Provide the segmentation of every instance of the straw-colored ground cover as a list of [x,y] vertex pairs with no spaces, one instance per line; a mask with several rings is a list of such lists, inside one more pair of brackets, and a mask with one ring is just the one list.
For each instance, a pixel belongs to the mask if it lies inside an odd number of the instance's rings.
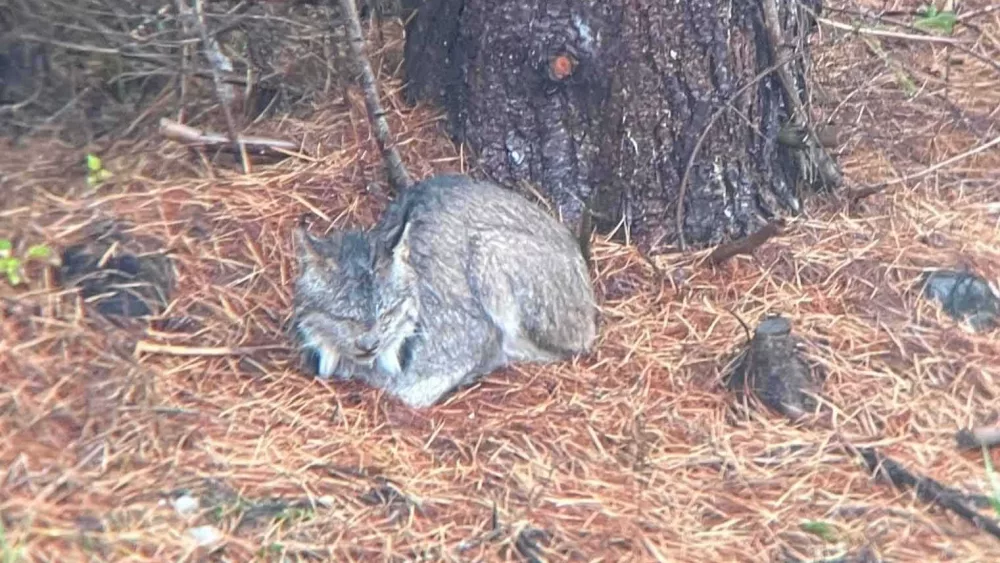
[[[992,494],[981,453],[957,453],[952,434],[961,427],[998,421],[1000,347],[995,333],[972,334],[920,298],[912,286],[923,268],[969,266],[993,281],[1000,277],[1000,152],[991,149],[890,187],[853,208],[842,194],[814,198],[781,238],[715,268],[700,262],[706,253],[659,258],[660,279],[631,247],[595,241],[595,274],[603,305],[602,333],[595,354],[562,365],[505,369],[431,410],[411,411],[360,385],[322,383],[302,375],[284,332],[295,266],[289,233],[301,213],[314,213],[320,226],[369,225],[385,205],[384,183],[360,96],[318,107],[309,120],[261,123],[253,132],[302,141],[314,156],[242,171],[204,162],[182,147],[159,138],[118,143],[101,153],[116,177],[94,191],[85,186],[79,151],[40,141],[4,152],[0,232],[61,248],[78,240],[97,219],[119,216],[170,247],[178,272],[178,291],[165,316],[188,319],[179,329],[114,328],[44,276],[17,293],[0,282],[0,339],[0,553],[39,561],[320,560],[497,560],[522,558],[536,546],[541,560],[768,561],[827,557],[868,548],[890,561],[997,561],[1000,540],[869,475],[849,446],[873,445],[914,471],[978,494]],[[938,43],[876,37],[886,59],[860,39],[823,27],[814,56],[825,116],[835,111],[842,132],[838,154],[851,188],[903,177],[988,142],[999,134],[1000,69]],[[720,380],[722,367],[746,336],[732,312],[753,325],[767,313],[783,313],[810,344],[807,354],[828,373],[823,390],[836,412],[832,427],[796,426],[771,413],[738,414]],[[404,107],[396,79],[383,83],[407,164],[416,177],[463,168],[459,153],[441,132],[434,109]],[[1000,11],[975,18],[976,29],[958,27],[957,36],[996,56],[1000,51]],[[195,547],[189,530],[211,525],[222,534],[215,552]],[[186,493],[200,502],[193,515],[180,516],[170,500]],[[241,356],[208,354],[235,346],[254,348]]]

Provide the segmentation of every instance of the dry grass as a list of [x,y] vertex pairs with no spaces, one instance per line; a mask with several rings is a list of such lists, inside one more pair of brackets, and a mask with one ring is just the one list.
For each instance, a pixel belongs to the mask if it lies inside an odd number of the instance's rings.
[[[0,313],[0,496],[2,557],[19,551],[30,560],[170,561],[204,559],[185,534],[189,527],[211,523],[226,535],[221,560],[311,558],[332,560],[513,559],[535,529],[548,532],[542,559],[717,561],[817,558],[868,545],[891,561],[991,561],[1000,558],[1000,542],[952,516],[871,478],[844,445],[874,444],[912,469],[973,492],[989,493],[982,456],[956,453],[951,435],[960,427],[997,421],[999,346],[995,334],[972,335],[915,296],[911,286],[923,267],[969,264],[991,280],[1000,278],[1000,153],[989,151],[872,197],[861,210],[850,210],[842,197],[812,199],[807,215],[752,257],[739,257],[716,269],[697,263],[704,254],[664,258],[665,280],[659,282],[631,248],[598,241],[595,254],[605,319],[597,352],[574,363],[499,371],[435,409],[410,411],[359,385],[328,385],[302,376],[290,350],[261,349],[242,357],[133,353],[137,340],[177,346],[220,347],[284,345],[294,263],[288,231],[302,212],[323,213],[336,226],[369,224],[384,205],[381,171],[359,97],[318,108],[310,120],[266,123],[256,133],[303,140],[320,157],[257,168],[247,176],[155,138],[109,148],[105,161],[118,178],[94,192],[86,188],[77,152],[41,143],[4,153],[3,232],[60,247],[75,241],[96,216],[121,215],[174,250],[180,289],[166,316],[190,318],[185,333],[112,328],[44,278],[17,295],[0,284],[6,305]],[[839,158],[851,183],[874,183],[917,171],[995,137],[1000,74],[973,58],[943,74],[944,46],[883,40],[885,50],[911,70],[920,92],[907,97],[893,68],[855,38],[834,39],[826,28],[816,55],[817,77],[833,97],[845,137]],[[720,368],[745,336],[729,309],[752,324],[768,312],[786,313],[829,375],[823,390],[837,410],[835,430],[797,427],[772,414],[736,415],[720,382]],[[406,109],[392,91],[397,111],[391,121],[415,176],[462,168],[458,154],[436,128],[436,114],[427,108]],[[962,31],[1000,53],[996,11],[975,21],[985,32]],[[202,502],[197,516],[183,518],[165,501],[183,489]],[[831,542],[802,529],[803,522],[825,522],[838,536]],[[316,504],[282,509],[261,505],[269,497]]]

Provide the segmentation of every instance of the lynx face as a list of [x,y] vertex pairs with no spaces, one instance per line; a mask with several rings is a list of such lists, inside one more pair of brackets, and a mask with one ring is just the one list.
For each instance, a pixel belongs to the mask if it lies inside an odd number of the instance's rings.
[[296,230],[300,272],[296,281],[295,330],[299,342],[319,376],[326,379],[332,376],[348,380],[359,369],[363,371],[376,367],[386,375],[397,375],[401,370],[404,341],[415,331],[418,303],[416,296],[416,276],[409,264],[408,226],[399,226],[386,233],[336,232],[323,239],[313,238],[302,229]]
[[311,358],[318,376],[325,379],[330,377],[349,378],[354,368],[352,364],[369,365],[373,362],[376,350],[372,343],[370,335],[375,325],[371,246],[365,235],[358,232],[336,232],[325,238],[313,238],[302,228],[295,230],[300,272],[295,284],[295,308],[294,329],[300,345]]

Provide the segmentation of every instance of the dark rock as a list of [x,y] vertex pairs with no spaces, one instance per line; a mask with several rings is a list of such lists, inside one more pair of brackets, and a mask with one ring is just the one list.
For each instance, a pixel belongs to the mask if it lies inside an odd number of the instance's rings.
[[522,530],[518,535],[515,543],[515,547],[518,553],[530,563],[539,563],[544,560],[542,553],[542,546],[547,542],[551,540],[551,535],[547,532],[540,529],[529,527]]
[[1000,316],[1000,300],[987,280],[974,273],[966,271],[940,270],[926,273],[921,276],[924,297],[939,302],[946,313],[954,319],[967,322],[973,329],[979,332],[994,329],[998,324],[998,316]]
[[58,282],[64,286],[75,286],[80,288],[82,296],[101,314],[108,317],[145,317],[158,314],[166,308],[175,284],[175,278],[171,261],[161,252],[162,244],[158,241],[147,238],[141,239],[133,238],[121,224],[110,222],[103,224],[82,242],[65,249],[61,256],[61,265],[57,273]]

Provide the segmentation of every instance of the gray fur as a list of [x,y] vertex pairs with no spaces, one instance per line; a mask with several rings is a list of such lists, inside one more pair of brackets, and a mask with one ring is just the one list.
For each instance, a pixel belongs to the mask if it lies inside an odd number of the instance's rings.
[[296,232],[300,269],[296,285],[294,325],[301,346],[318,356],[319,377],[357,378],[386,391],[412,407],[430,407],[452,390],[513,362],[550,363],[590,351],[597,336],[597,308],[589,275],[577,239],[566,227],[520,195],[492,184],[457,175],[444,175],[425,180],[404,191],[370,232],[344,231],[317,240],[301,230]]

